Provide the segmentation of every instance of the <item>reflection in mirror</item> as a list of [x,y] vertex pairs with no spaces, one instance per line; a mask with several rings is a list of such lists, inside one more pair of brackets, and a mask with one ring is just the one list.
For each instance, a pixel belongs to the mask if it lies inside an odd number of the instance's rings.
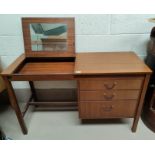
[[66,24],[58,23],[31,23],[30,26],[31,44],[32,51],[67,51],[67,26]]

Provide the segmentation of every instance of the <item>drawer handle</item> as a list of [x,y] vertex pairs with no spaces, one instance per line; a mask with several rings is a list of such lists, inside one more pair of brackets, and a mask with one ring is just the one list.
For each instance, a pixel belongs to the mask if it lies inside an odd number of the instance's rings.
[[109,112],[113,110],[114,106],[112,105],[110,106],[103,106],[102,109],[107,112]]
[[105,92],[104,94],[104,98],[108,100],[112,100],[115,95],[115,93],[111,94],[113,95],[107,95]]
[[105,89],[113,89],[117,84],[117,82],[114,82],[111,86],[106,83],[106,84],[103,85],[107,88]]

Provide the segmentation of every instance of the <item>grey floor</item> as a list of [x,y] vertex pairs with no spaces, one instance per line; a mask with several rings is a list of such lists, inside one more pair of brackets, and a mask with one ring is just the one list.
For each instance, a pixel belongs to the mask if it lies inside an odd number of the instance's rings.
[[7,108],[7,109],[0,113],[0,125],[3,129],[5,131],[6,135],[15,140],[48,140],[65,139],[69,140],[73,139],[78,140],[82,139],[83,140],[94,140],[115,139],[155,139],[155,134],[146,127],[141,120],[139,121],[138,128],[136,133],[132,133],[130,129],[130,128],[132,124],[132,119],[115,120],[107,121],[91,122],[82,124],[78,117],[78,112],[74,111],[75,112],[31,112],[34,110],[30,109],[28,112],[25,117],[25,119],[28,129],[28,133],[27,135],[23,135],[21,131],[15,115],[13,110],[11,108]]

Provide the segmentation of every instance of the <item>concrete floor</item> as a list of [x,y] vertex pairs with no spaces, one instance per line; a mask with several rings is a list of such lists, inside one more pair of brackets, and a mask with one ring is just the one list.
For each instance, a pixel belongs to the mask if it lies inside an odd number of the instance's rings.
[[30,109],[28,112],[25,117],[25,120],[27,125],[28,131],[28,135],[23,135],[21,131],[14,112],[11,108],[8,108],[8,109],[0,113],[0,125],[8,137],[9,137],[15,140],[49,140],[64,139],[69,140],[73,139],[78,140],[93,140],[116,139],[155,139],[155,134],[146,127],[141,120],[139,121],[138,128],[136,133],[132,133],[130,129],[130,128],[132,124],[132,119],[115,120],[107,121],[103,121],[93,122],[81,124],[81,122],[78,117],[78,112],[74,111],[75,112],[31,112],[34,110]]

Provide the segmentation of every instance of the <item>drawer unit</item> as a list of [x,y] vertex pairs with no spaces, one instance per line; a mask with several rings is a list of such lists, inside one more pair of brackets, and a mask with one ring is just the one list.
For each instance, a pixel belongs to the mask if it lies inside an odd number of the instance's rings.
[[137,127],[138,121],[140,117],[147,88],[151,72],[151,71],[137,55],[132,52],[107,52],[103,53],[99,52],[97,53],[80,53],[76,55],[75,72],[75,76],[78,81],[78,99],[79,115],[80,119],[98,119],[121,118],[134,118],[133,120],[132,131],[135,132]]
[[113,118],[134,117],[138,104],[138,101],[141,93],[141,89],[143,84],[144,78],[144,76],[128,76],[114,77],[108,76],[110,77],[94,78],[80,78],[79,81],[79,106],[80,118],[85,119],[94,119]]
[[85,119],[94,119],[111,118],[134,117],[138,102],[138,100],[118,100],[120,101],[115,102],[117,101],[81,101],[79,106],[80,112],[80,118]]

